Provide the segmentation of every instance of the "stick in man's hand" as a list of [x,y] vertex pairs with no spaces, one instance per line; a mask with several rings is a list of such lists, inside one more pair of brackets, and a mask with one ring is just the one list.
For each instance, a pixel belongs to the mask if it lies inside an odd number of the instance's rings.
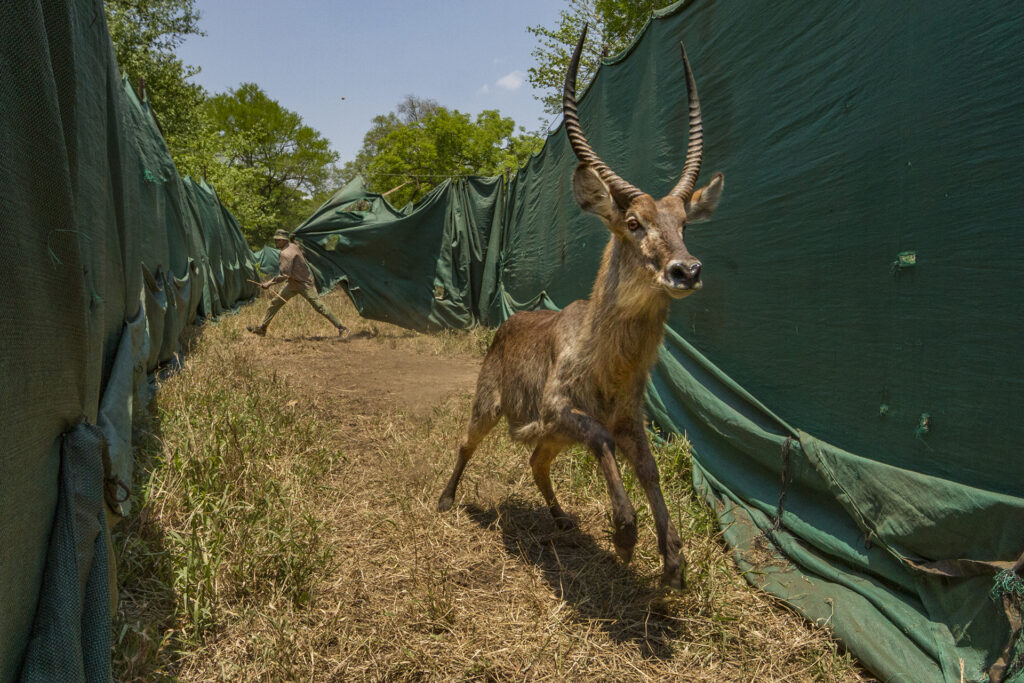
[[[249,279],[247,279],[248,282],[259,285],[263,289],[269,289],[271,283],[263,283],[259,282]],[[277,292],[273,290],[270,290],[272,293],[283,301],[287,302],[287,300]]]

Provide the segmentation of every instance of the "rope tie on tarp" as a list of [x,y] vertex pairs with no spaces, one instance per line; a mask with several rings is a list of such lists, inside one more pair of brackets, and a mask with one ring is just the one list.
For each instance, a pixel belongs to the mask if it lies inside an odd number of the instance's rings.
[[1024,600],[1024,579],[1011,569],[1006,569],[996,574],[993,586],[990,592],[990,596],[994,601],[1008,596],[1014,599],[1019,603]]
[[131,489],[123,480],[115,476],[104,479],[104,487],[105,496],[110,507],[116,510],[120,504],[128,500],[131,494]]
[[121,504],[129,499],[132,492],[130,486],[113,472],[114,468],[110,454],[109,444],[104,437],[102,441],[101,455],[103,470],[103,490],[105,501],[111,511],[123,516]]
[[785,507],[785,501],[789,485],[792,479],[790,471],[790,452],[793,439],[791,436],[787,436],[781,447],[780,490],[776,514],[772,524],[768,531],[773,534],[781,528],[781,520]]

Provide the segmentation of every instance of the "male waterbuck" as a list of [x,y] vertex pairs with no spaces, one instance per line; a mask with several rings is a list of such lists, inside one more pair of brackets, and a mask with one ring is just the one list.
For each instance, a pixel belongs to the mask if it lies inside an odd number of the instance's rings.
[[586,34],[585,28],[566,75],[563,98],[564,126],[579,162],[573,174],[574,197],[581,208],[602,218],[611,234],[589,299],[573,301],[561,311],[519,312],[498,329],[480,370],[467,438],[459,447],[454,471],[440,498],[439,511],[450,509],[463,470],[482,438],[505,416],[513,439],[535,446],[530,461],[535,480],[559,528],[570,529],[574,524],[558,503],[550,478],[550,468],[557,454],[568,445],[579,441],[593,451],[607,484],[613,509],[613,543],[622,561],[630,561],[637,538],[636,513],[624,489],[615,458],[616,447],[631,464],[653,511],[663,567],[662,583],[682,589],[685,561],[680,556],[680,541],[663,499],[657,467],[649,448],[643,421],[643,396],[651,366],[655,363],[671,301],[700,290],[702,264],[688,252],[683,239],[686,224],[708,218],[717,205],[723,189],[723,176],[717,174],[708,185],[694,192],[702,157],[702,127],[698,95],[684,48],[682,58],[688,90],[689,118],[689,148],[680,180],[668,195],[658,201],[616,175],[593,151],[581,130],[575,99],[575,85],[580,53]]

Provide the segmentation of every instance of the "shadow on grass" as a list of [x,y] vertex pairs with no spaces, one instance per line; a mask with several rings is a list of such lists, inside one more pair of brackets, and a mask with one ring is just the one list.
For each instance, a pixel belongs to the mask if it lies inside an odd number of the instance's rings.
[[365,329],[353,334],[351,338],[358,339],[377,339],[381,340],[404,339],[416,338],[418,334],[410,330],[405,330],[397,328],[398,331],[381,331],[374,325],[372,329],[366,330]]
[[113,636],[111,663],[113,681],[156,679],[158,671],[164,677],[173,677],[177,668],[175,662],[166,656],[166,640],[176,624],[176,598],[173,587],[175,566],[167,546],[164,529],[154,520],[152,506],[143,504],[138,493],[148,486],[162,433],[158,415],[151,407],[135,437],[139,453],[133,485],[133,507],[130,514],[114,527],[111,538],[116,554],[119,599],[118,607],[112,618]]
[[362,331],[350,333],[347,337],[341,338],[337,334],[319,335],[285,336],[279,338],[281,341],[293,343],[303,341],[341,341],[346,342],[350,341],[375,339],[380,341],[413,338],[417,336],[415,333],[409,332],[400,334],[392,333],[377,333],[371,330],[360,330]]
[[[196,346],[201,342],[206,326],[202,324],[190,323],[183,328],[178,337],[178,348],[167,357],[160,361],[156,368],[151,372],[148,379],[151,384],[149,400],[153,400],[155,388],[154,381],[162,382],[182,370],[188,357]],[[151,411],[151,404],[147,409],[147,413]]]
[[678,623],[670,616],[671,610],[664,598],[664,588],[650,586],[619,560],[615,554],[603,548],[590,536],[576,529],[564,532],[557,529],[547,508],[510,497],[495,508],[486,509],[468,503],[462,507],[474,522],[487,529],[495,529],[501,532],[505,551],[511,556],[531,563],[542,571],[543,578],[555,595],[570,604],[579,622],[596,622],[615,642],[634,644],[644,658],[667,660],[673,657],[671,642],[681,634]]

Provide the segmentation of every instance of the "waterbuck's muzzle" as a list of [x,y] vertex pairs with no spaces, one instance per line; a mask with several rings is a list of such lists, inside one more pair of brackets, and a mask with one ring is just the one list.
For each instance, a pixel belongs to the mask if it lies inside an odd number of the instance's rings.
[[702,264],[695,259],[687,261],[681,260],[673,260],[666,267],[660,279],[668,294],[675,298],[681,298],[702,287],[701,277]]

